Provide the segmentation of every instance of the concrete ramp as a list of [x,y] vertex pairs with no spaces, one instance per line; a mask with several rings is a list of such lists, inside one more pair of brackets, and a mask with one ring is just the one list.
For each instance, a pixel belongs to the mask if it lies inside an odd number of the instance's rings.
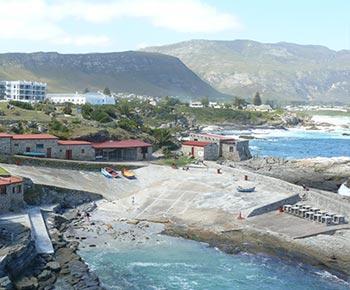
[[54,253],[54,251],[51,240],[48,233],[40,208],[31,208],[28,212],[29,217],[31,225],[32,233],[34,240],[35,238],[35,243],[36,249],[38,253],[50,254]]

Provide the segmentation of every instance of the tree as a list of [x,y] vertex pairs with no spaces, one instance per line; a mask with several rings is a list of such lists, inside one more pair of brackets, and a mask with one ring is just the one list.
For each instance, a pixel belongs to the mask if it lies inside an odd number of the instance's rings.
[[238,108],[243,109],[241,108],[247,104],[247,103],[243,98],[235,97],[233,101],[233,105]]
[[253,103],[255,106],[259,106],[263,104],[262,103],[261,98],[259,92],[256,92],[256,93],[253,99]]
[[109,88],[107,87],[105,87],[104,91],[103,89],[103,94],[110,96],[111,94],[111,92]]
[[163,147],[164,146],[170,146],[172,143],[172,138],[170,130],[157,128],[153,130],[153,135],[159,148]]
[[202,98],[201,102],[204,107],[208,107],[209,105],[209,98],[207,97],[203,97],[205,98]]
[[71,115],[72,113],[72,107],[71,103],[65,103],[63,110],[63,113],[67,115]]

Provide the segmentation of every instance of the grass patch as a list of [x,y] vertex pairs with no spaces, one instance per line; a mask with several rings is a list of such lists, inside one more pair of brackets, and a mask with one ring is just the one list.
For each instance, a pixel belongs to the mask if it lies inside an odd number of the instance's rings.
[[157,163],[160,165],[164,165],[171,166],[174,164],[178,167],[182,167],[192,163],[194,162],[194,159],[190,158],[186,156],[182,156],[178,158],[177,159],[173,158],[159,160]]
[[0,168],[0,176],[9,176],[10,174],[8,171],[1,167]]

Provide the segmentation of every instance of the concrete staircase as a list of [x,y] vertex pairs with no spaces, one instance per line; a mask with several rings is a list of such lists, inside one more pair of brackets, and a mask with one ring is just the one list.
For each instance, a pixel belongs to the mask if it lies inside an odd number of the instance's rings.
[[48,233],[41,211],[40,207],[36,207],[28,210],[28,213],[32,231],[32,235],[35,241],[35,243],[36,249],[38,253],[50,254],[54,253],[54,251],[51,240]]

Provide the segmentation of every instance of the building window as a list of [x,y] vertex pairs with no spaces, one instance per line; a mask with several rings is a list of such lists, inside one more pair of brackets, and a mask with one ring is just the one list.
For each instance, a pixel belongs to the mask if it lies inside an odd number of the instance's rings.
[[229,148],[229,152],[234,152],[234,147],[230,146]]
[[20,145],[16,143],[15,142],[14,146],[17,147]]
[[43,149],[44,148],[44,144],[36,144],[36,149]]
[[5,193],[6,195],[6,186],[1,186],[0,189],[0,194],[4,195]]
[[85,153],[85,149],[81,149],[81,153],[84,154]]
[[15,194],[16,192],[16,186],[13,186],[12,189],[12,193]]

